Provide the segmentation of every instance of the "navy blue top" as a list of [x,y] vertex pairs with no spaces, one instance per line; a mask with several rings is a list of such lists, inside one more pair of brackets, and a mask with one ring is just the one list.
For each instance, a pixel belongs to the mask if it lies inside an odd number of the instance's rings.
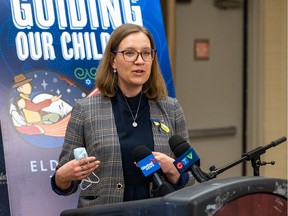
[[[119,89],[117,96],[112,99],[112,106],[116,125],[120,143],[121,147],[122,161],[123,170],[125,186],[124,195],[124,201],[143,199],[150,198],[149,183],[142,173],[140,169],[134,164],[133,151],[137,146],[143,145],[147,147],[152,151],[154,150],[154,143],[152,131],[152,125],[150,119],[150,114],[148,100],[143,94],[141,98],[141,93],[134,97],[126,98],[126,102],[123,94]],[[127,102],[135,118],[139,102],[140,104],[139,109],[136,120],[137,127],[133,127],[132,124],[134,121],[130,111],[127,104]]]

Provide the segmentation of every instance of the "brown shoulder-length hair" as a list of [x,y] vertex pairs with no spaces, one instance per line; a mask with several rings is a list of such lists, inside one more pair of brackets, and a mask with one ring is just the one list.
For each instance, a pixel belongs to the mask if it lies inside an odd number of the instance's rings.
[[[104,52],[103,57],[98,67],[96,75],[96,86],[100,91],[100,92],[106,96],[111,97],[115,96],[117,94],[118,82],[118,78],[117,73],[113,73],[112,63],[115,57],[113,51],[117,50],[119,45],[124,38],[133,33],[142,32],[148,36],[152,49],[156,49],[154,41],[150,32],[145,28],[141,26],[133,24],[123,24],[114,30],[108,42]],[[158,99],[161,97],[167,97],[168,96],[166,85],[161,72],[159,65],[158,60],[156,55],[152,63],[151,71],[151,75],[147,81],[143,86],[142,90],[145,95],[150,99]]]

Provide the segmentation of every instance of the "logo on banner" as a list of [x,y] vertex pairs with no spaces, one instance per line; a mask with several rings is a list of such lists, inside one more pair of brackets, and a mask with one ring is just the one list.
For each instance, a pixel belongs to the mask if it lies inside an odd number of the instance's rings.
[[87,95],[79,89],[76,84],[64,76],[51,71],[38,70],[25,74],[15,75],[10,94],[9,112],[11,119],[11,121],[19,135],[31,144],[45,148],[51,148],[61,146],[63,142],[68,121],[69,121],[72,107],[77,99],[83,98]]

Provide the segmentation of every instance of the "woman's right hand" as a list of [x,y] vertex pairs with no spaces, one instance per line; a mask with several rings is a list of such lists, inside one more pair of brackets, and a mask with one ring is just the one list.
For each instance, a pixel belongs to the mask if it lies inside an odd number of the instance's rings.
[[80,160],[75,160],[75,159],[68,162],[59,168],[56,172],[55,178],[56,184],[61,190],[65,190],[69,188],[71,184],[71,182],[77,180],[81,180],[87,177],[100,166],[100,161],[96,159],[97,158],[92,156],[90,157],[83,158]]

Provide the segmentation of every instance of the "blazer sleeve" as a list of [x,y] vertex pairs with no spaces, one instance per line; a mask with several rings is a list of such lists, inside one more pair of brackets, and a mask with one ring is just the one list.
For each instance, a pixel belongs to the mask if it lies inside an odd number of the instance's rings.
[[186,123],[184,112],[179,102],[176,98],[172,98],[171,100],[173,101],[174,106],[174,110],[175,128],[175,134],[177,134],[179,135],[189,142],[189,137],[187,128]]
[[[74,159],[74,157],[73,150],[78,147],[85,147],[84,130],[83,131],[84,125],[84,121],[83,110],[81,104],[81,100],[78,100],[72,110],[70,119],[67,125],[67,127],[63,147],[62,145],[62,150],[59,157],[59,163],[56,168],[56,170],[60,168],[62,166],[69,161]],[[76,192],[78,188],[79,181],[72,182],[70,188],[64,191],[58,191],[60,190],[56,187],[55,180],[54,178],[54,188],[53,190],[58,194],[65,195],[69,195]],[[53,182],[51,182],[53,189]],[[53,178],[50,180],[53,181]],[[57,189],[58,193],[55,190]]]

